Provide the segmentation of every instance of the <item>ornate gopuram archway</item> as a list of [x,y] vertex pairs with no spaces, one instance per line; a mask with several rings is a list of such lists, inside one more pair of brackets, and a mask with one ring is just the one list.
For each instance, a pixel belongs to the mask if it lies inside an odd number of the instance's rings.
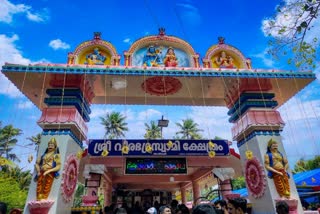
[[[138,39],[124,55],[124,65],[120,65],[120,57],[112,44],[101,39],[101,33],[95,33],[94,38],[79,45],[74,52],[69,52],[66,64],[43,63],[30,65],[21,65],[6,63],[2,68],[3,74],[27,97],[43,112],[38,123],[43,130],[35,174],[38,180],[32,180],[24,213],[70,213],[77,181],[81,181],[87,185],[87,202],[95,202],[97,191],[104,191],[105,204],[110,204],[114,190],[125,191],[132,196],[134,191],[141,191],[139,197],[146,202],[153,196],[158,200],[170,199],[168,192],[180,189],[183,202],[186,202],[186,188],[193,188],[194,199],[200,196],[199,180],[211,174],[213,169],[222,168],[233,168],[236,175],[245,174],[250,199],[254,213],[275,213],[275,202],[282,199],[289,203],[291,209],[302,214],[302,209],[293,179],[287,179],[286,156],[281,139],[281,131],[285,125],[277,109],[316,78],[312,72],[296,72],[277,70],[266,70],[252,68],[250,59],[245,57],[239,50],[225,43],[224,38],[219,38],[219,43],[209,48],[200,66],[199,57],[190,44],[180,38],[166,35],[164,29],[160,29],[159,34]],[[227,140],[132,140],[128,139],[116,140],[87,140],[88,128],[86,124],[90,119],[90,105],[103,104],[145,105],[146,98],[149,105],[167,105],[184,106],[226,106],[229,110],[229,122],[233,123],[232,134],[239,148],[240,156],[230,147]],[[224,198],[236,197],[230,193],[230,181],[226,178]],[[83,142],[89,142],[88,149],[84,150]],[[91,212],[99,208],[91,207]],[[272,179],[267,178],[268,173]]]

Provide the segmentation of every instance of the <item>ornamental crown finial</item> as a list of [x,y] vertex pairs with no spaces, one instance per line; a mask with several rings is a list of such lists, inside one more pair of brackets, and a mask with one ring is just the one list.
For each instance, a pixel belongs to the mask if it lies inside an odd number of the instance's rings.
[[221,36],[219,36],[218,39],[218,43],[220,44],[224,44],[225,42],[225,38]]
[[159,34],[160,36],[164,36],[165,34],[165,28],[164,27],[160,27],[159,30]]
[[94,40],[100,40],[101,38],[101,32],[94,32]]

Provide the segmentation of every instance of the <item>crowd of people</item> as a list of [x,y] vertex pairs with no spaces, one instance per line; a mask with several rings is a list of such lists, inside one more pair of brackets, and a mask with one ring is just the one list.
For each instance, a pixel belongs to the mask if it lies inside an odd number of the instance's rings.
[[172,200],[170,205],[161,205],[156,201],[153,206],[145,207],[143,208],[137,201],[133,208],[129,208],[124,203],[122,207],[118,208],[114,205],[106,206],[103,211],[102,209],[100,214],[243,214],[247,213],[247,200],[243,198],[234,198],[236,199],[231,199],[227,202],[224,200],[219,200],[212,204],[207,203],[199,204],[190,210],[185,204],[178,204],[178,200]]

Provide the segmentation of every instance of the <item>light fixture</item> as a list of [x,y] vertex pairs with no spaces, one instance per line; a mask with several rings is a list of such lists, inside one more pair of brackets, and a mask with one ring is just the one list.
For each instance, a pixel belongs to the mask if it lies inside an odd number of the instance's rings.
[[162,138],[162,131],[163,127],[168,127],[169,121],[170,120],[165,120],[162,114],[162,118],[159,120],[158,121],[158,127],[162,128],[161,129],[161,140]]
[[123,79],[117,78],[113,79],[112,78],[111,85],[112,88],[117,90],[122,89],[127,87],[127,81]]

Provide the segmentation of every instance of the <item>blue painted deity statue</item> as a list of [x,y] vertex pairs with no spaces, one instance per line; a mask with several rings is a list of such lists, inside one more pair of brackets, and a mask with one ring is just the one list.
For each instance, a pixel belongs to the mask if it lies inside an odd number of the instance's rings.
[[143,64],[144,66],[153,67],[157,67],[161,63],[161,59],[160,56],[161,50],[159,49],[157,49],[153,46],[149,46],[148,50],[147,48],[147,53],[145,55],[143,59]]
[[98,48],[95,48],[92,53],[91,53],[87,55],[86,56],[86,60],[85,64],[92,65],[103,65],[106,59],[106,56],[105,56],[100,52]]

